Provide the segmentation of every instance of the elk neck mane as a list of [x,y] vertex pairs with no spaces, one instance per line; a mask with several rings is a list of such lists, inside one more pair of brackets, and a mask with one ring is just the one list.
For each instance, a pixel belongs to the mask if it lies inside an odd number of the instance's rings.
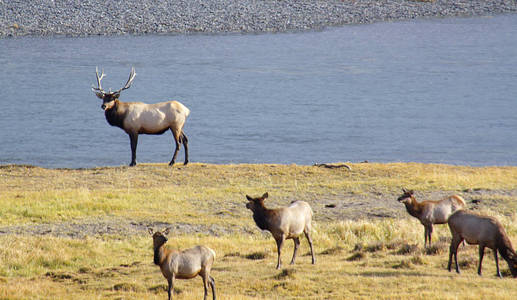
[[114,104],[112,108],[105,111],[105,116],[107,121],[111,126],[115,126],[124,129],[123,125],[125,117],[127,116],[128,111],[126,103],[124,103],[116,99]]
[[257,209],[253,212],[253,218],[257,226],[262,230],[269,230],[270,225],[269,218],[274,212],[274,210],[270,210],[262,206]]
[[415,198],[411,197],[410,196],[410,201],[406,202],[404,202],[407,212],[411,215],[418,218],[420,216],[422,209],[422,204],[417,201],[416,200]]
[[165,250],[164,245],[166,244],[162,244],[160,247],[156,247],[154,250],[154,263],[157,265],[161,265],[161,264],[164,258],[165,260]]

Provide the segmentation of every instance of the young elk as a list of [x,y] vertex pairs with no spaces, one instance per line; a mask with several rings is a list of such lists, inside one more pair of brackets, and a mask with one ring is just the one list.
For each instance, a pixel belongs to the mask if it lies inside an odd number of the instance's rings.
[[464,208],[466,204],[462,197],[458,195],[453,195],[437,201],[429,200],[418,202],[414,196],[414,191],[402,189],[403,193],[397,200],[405,205],[407,212],[412,216],[420,220],[425,230],[424,234],[425,240],[424,246],[427,247],[427,243],[431,247],[431,237],[433,230],[433,224],[445,224],[451,214],[458,210]]
[[256,224],[260,229],[270,231],[276,241],[278,256],[277,269],[281,268],[281,251],[283,244],[286,239],[293,239],[294,243],[294,251],[291,264],[294,264],[297,253],[300,243],[299,237],[303,232],[308,241],[310,247],[312,258],[312,264],[315,264],[315,259],[312,241],[310,234],[311,228],[311,221],[313,212],[309,204],[303,201],[294,201],[287,207],[272,209],[267,209],[264,205],[264,200],[268,197],[268,193],[267,193],[258,198],[253,198],[247,195],[245,196],[249,201],[245,206],[253,212],[253,218]]
[[507,235],[504,229],[498,220],[492,217],[477,215],[463,210],[459,210],[449,217],[448,223],[452,236],[449,256],[448,267],[449,273],[451,270],[452,257],[454,253],[456,272],[460,274],[457,258],[457,253],[458,245],[464,240],[469,244],[479,244],[479,259],[478,274],[481,275],[482,263],[485,246],[493,250],[496,264],[497,276],[501,277],[498,262],[498,256],[497,251],[506,261],[513,276],[517,278],[517,256]]
[[163,275],[168,280],[168,300],[172,299],[173,286],[175,279],[191,279],[198,275],[202,277],[204,288],[204,300],[207,300],[208,290],[208,285],[210,285],[212,290],[213,300],[216,300],[215,283],[215,279],[209,275],[215,258],[215,252],[210,248],[203,246],[197,246],[181,251],[168,249],[164,245],[167,241],[166,235],[169,233],[169,227],[162,232],[157,231],[153,233],[153,228],[148,228],[149,232],[153,238],[154,263],[159,266]]
[[91,87],[97,97],[103,100],[101,107],[105,112],[106,119],[109,124],[121,128],[129,135],[132,155],[130,166],[136,165],[136,151],[139,134],[162,134],[169,129],[172,133],[176,146],[170,165],[174,165],[177,154],[180,148],[180,144],[183,143],[185,154],[184,164],[188,164],[188,141],[187,137],[183,131],[183,127],[190,112],[189,109],[179,102],[175,101],[164,102],[153,104],[149,104],[138,102],[123,102],[119,100],[120,94],[123,90],[129,89],[136,75],[134,68],[132,68],[127,82],[122,88],[114,92],[106,92],[101,86],[101,81],[105,74],[103,73],[99,76],[97,67],[96,69],[97,83],[99,87]]

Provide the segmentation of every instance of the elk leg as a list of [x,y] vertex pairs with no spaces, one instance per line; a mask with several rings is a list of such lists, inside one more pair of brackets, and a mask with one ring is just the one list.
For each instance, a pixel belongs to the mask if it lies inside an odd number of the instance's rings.
[[431,223],[428,228],[428,244],[430,248],[431,246],[431,238],[433,230],[433,226]]
[[457,257],[457,250],[459,245],[462,241],[464,239],[460,238],[459,239],[454,237],[453,238],[451,242],[449,257],[448,267],[449,273],[451,270],[452,256],[454,255],[456,271],[458,273],[460,273]]
[[168,282],[168,300],[171,300],[172,298],[172,293],[174,281],[174,273],[171,278],[167,280]]
[[132,154],[131,158],[131,162],[129,166],[135,166],[136,164],[136,152],[138,140],[138,133],[131,133],[129,134],[130,140],[131,150]]
[[502,276],[499,269],[498,258],[497,249],[494,249],[494,256],[496,264],[497,275],[496,273],[496,275],[500,278],[502,278]]
[[479,258],[478,275],[482,276],[482,261],[484,256],[484,252],[485,246],[484,246],[480,244],[479,247]]
[[290,263],[290,264],[294,264],[298,249],[300,245],[300,241],[298,237],[294,238],[293,237],[294,245],[294,250],[292,259]]
[[213,300],[216,300],[215,282],[214,278],[210,276],[209,277],[209,281],[212,291],[213,296]]
[[181,141],[182,141],[185,152],[185,156],[184,165],[187,165],[189,161],[188,156],[188,139],[184,132],[182,132],[181,135]]
[[169,164],[170,166],[174,165],[178,152],[180,148],[179,135],[177,134],[171,129],[175,143],[175,150],[172,159]]
[[208,276],[205,271],[205,273],[203,273],[201,277],[202,277],[204,290],[204,296],[203,300],[205,300],[207,299],[208,291],[208,281],[209,283],[207,276],[208,278]]
[[277,245],[277,249],[278,257],[276,269],[280,269],[281,267],[281,250],[283,245],[284,239],[285,241],[285,237],[283,234],[280,236],[275,238]]
[[424,225],[424,237],[425,239],[424,248],[428,247],[427,246],[428,230],[428,229],[427,225]]
[[312,259],[312,264],[315,264],[315,258],[313,249],[313,245],[312,240],[310,234],[308,230],[305,230],[304,233],[308,241],[310,248]]

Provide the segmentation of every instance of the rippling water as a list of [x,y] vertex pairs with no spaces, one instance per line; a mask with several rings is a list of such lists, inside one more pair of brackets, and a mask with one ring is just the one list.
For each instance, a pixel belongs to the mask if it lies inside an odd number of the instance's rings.
[[[136,68],[137,76],[132,87],[121,95],[123,101],[141,101],[151,103],[173,99],[181,102],[192,110],[184,130],[190,138],[190,161],[214,163],[287,163],[306,164],[343,161],[373,161],[384,162],[407,161],[477,165],[517,165],[517,15],[504,15],[496,17],[441,19],[340,27],[320,32],[252,35],[211,35],[67,38],[20,38],[0,40],[0,102],[0,164],[30,164],[47,167],[86,167],[129,164],[130,158],[129,138],[122,130],[108,125],[100,108],[101,102],[89,89],[95,81],[95,66],[103,67],[107,75],[103,81],[103,87],[120,88],[126,80],[131,66]],[[137,162],[169,162],[174,145],[168,132],[161,136],[140,136]],[[184,160],[181,150],[178,162]]]

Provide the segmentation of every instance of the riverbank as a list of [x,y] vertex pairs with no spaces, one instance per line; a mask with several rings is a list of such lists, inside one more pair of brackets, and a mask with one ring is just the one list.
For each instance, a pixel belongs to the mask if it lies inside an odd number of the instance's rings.
[[206,33],[253,33],[318,30],[333,26],[436,17],[483,16],[517,12],[517,1],[509,0],[437,0],[433,1],[399,0],[314,1],[310,0],[294,1],[220,0],[181,0],[177,1],[131,0],[104,1],[98,0],[73,1],[45,0],[26,1],[22,0],[0,0],[0,37],[23,36],[55,36],[121,35]]
[[100,235],[144,235],[149,226],[170,226],[178,233],[186,234],[199,233],[217,236],[232,234],[250,234],[255,228],[249,226],[250,216],[245,207],[246,200],[245,195],[260,195],[267,191],[270,195],[269,206],[282,206],[294,200],[304,200],[311,204],[315,214],[315,221],[319,223],[332,223],[345,220],[362,220],[404,219],[409,218],[403,207],[396,199],[400,196],[402,187],[416,190],[418,199],[439,199],[452,194],[461,194],[472,209],[493,211],[499,214],[510,215],[517,209],[517,167],[469,167],[434,164],[402,163],[379,164],[375,163],[362,163],[350,164],[351,169],[332,164],[335,168],[297,165],[255,164],[221,165],[192,163],[187,166],[170,167],[165,164],[141,164],[136,167],[110,167],[86,169],[50,169],[18,165],[0,166],[0,236],[13,234],[48,235],[60,237],[82,238]]

